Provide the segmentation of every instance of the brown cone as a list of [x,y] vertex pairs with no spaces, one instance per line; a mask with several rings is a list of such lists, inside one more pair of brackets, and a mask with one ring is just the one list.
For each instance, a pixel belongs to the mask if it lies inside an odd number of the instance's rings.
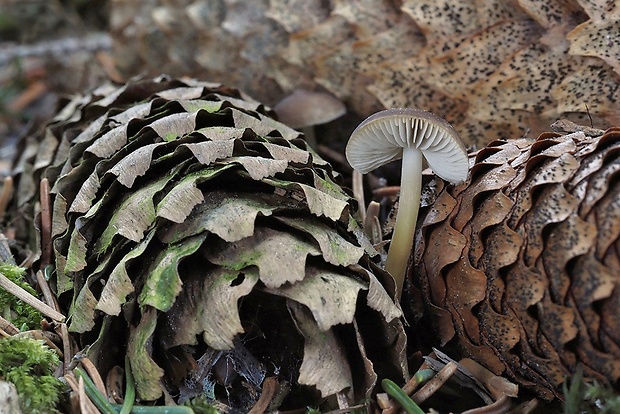
[[620,376],[620,216],[620,129],[614,128],[597,137],[590,137],[578,132],[567,135],[544,133],[535,141],[524,139],[492,142],[489,146],[471,155],[472,168],[469,181],[457,187],[447,186],[437,178],[436,200],[425,212],[418,232],[412,283],[425,299],[427,313],[437,330],[441,344],[457,343],[462,351],[498,374],[505,373],[546,399],[561,395],[562,385],[582,363],[586,376],[618,388]]

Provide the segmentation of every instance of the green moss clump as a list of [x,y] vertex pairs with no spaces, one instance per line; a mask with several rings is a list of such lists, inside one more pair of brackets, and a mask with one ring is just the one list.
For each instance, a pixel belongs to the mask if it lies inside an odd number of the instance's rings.
[[[31,329],[38,327],[43,317],[41,313],[29,305],[18,299],[12,294],[1,288],[0,289],[0,315],[9,321],[22,330]],[[36,292],[24,279],[25,269],[11,264],[0,262],[0,272],[9,279],[32,295],[36,297]]]
[[0,379],[14,383],[20,399],[20,405],[23,412],[35,414],[56,412],[55,408],[59,401],[60,393],[64,387],[63,383],[52,375],[54,370],[60,363],[58,355],[41,341],[28,338],[7,337],[0,340]]
[[613,389],[603,386],[595,382],[594,384],[588,384],[585,393],[585,400],[590,401],[593,406],[596,407],[595,412],[602,414],[607,414],[620,413],[620,394],[616,393]]
[[184,405],[191,408],[196,414],[218,414],[219,412],[215,407],[208,402],[207,398],[203,397],[204,396],[199,396],[185,403]]
[[565,398],[564,407],[564,414],[587,414],[594,413],[607,414],[620,413],[620,395],[611,388],[603,386],[595,381],[592,383],[586,383],[583,379],[583,368],[579,366],[570,382],[570,386],[564,383],[564,394]]

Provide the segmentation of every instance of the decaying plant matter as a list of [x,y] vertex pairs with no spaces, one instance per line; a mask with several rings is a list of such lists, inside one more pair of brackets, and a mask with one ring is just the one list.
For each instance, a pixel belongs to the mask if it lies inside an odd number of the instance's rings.
[[562,384],[582,365],[586,376],[617,388],[620,384],[620,159],[620,129],[615,128],[594,137],[578,131],[568,134],[544,133],[535,141],[523,139],[492,142],[488,147],[470,155],[473,166],[467,183],[450,188],[440,180],[435,180],[434,201],[423,210],[423,221],[418,229],[414,268],[411,274],[412,292],[425,298],[427,315],[431,321],[442,345],[456,344],[467,354],[497,374],[507,375],[547,399],[562,395]]
[[161,73],[188,74],[234,84],[271,106],[295,89],[326,90],[342,100],[361,119],[379,110],[392,107],[413,107],[422,108],[446,119],[457,129],[469,147],[476,144],[480,148],[495,139],[523,136],[528,129],[536,137],[558,118],[570,118],[574,121],[588,122],[588,107],[597,126],[619,125],[620,45],[616,38],[620,27],[620,2],[607,0],[554,0],[536,1],[514,0],[394,0],[255,0],[250,2],[237,0],[159,0],[153,1],[121,0],[111,2],[111,28],[119,65],[129,76],[147,71],[154,75]]
[[[270,408],[293,408],[315,405],[337,395],[339,403],[367,400],[379,376],[406,377],[405,341],[392,279],[372,261],[379,259],[354,219],[352,198],[337,185],[338,174],[306,145],[298,132],[271,119],[272,112],[236,90],[216,84],[163,77],[150,81],[134,81],[120,87],[108,85],[70,101],[41,134],[24,139],[14,171],[17,191],[10,222],[25,239],[38,217],[38,180],[49,179],[53,202],[51,232],[56,266],[54,284],[61,306],[68,310],[70,329],[79,336],[80,345],[105,378],[128,354],[139,400],[150,401],[172,397],[181,402],[197,396],[208,397],[234,410],[247,411],[256,403],[265,387],[271,389]],[[38,241],[29,245],[37,253]]]

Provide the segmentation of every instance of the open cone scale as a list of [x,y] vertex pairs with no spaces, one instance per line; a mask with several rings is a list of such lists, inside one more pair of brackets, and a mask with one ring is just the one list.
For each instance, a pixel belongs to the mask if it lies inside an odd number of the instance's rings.
[[[305,143],[298,132],[274,120],[270,110],[236,90],[218,84],[162,77],[152,80],[136,80],[121,86],[105,85],[68,103],[41,133],[24,139],[14,170],[17,191],[10,219],[20,235],[33,234],[38,210],[38,180],[49,178],[53,202],[52,232],[56,271],[53,285],[69,318],[70,328],[104,377],[128,354],[139,400],[153,401],[173,394],[179,403],[203,394],[210,383],[214,398],[234,410],[248,411],[257,401],[264,381],[272,376],[279,385],[283,407],[317,405],[339,393],[352,402],[369,398],[379,376],[407,377],[401,311],[393,298],[393,279],[373,262],[379,258],[353,217],[355,202],[337,183],[340,176]],[[25,250],[39,242],[24,237]]]

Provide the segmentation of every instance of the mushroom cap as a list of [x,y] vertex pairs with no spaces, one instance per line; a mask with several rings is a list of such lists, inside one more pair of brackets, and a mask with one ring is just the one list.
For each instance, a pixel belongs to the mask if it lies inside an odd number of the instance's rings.
[[274,106],[274,110],[278,116],[279,121],[293,128],[302,128],[314,125],[324,124],[338,118],[346,113],[346,106],[334,96],[324,92],[316,92],[300,89],[296,89],[292,94],[284,98]]
[[353,168],[363,173],[367,173],[387,163],[402,158],[403,148],[414,148],[420,150],[426,159],[430,168],[441,178],[452,183],[458,183],[463,181],[467,178],[469,163],[466,149],[456,130],[445,120],[429,112],[412,108],[392,108],[375,113],[363,121],[353,132],[347,144],[346,151],[346,157]]

